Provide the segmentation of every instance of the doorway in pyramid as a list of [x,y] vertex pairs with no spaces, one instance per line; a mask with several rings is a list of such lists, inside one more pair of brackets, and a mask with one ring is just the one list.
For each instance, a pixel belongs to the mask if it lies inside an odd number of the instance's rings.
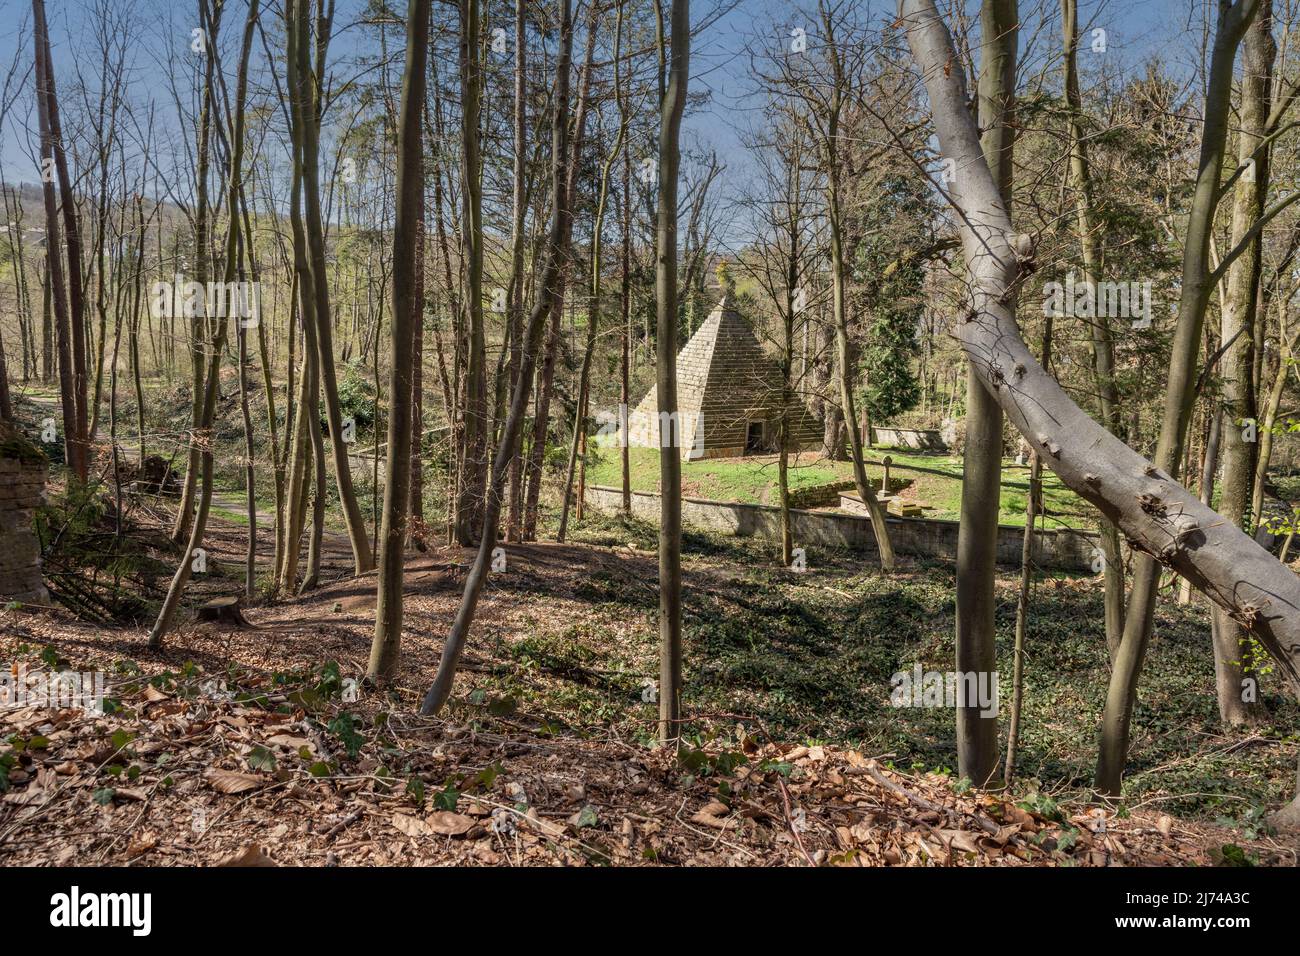
[[[652,387],[628,419],[628,443],[635,447],[679,446],[682,459],[693,460],[778,452],[779,426],[782,415],[782,375],[778,363],[766,352],[745,320],[724,297],[679,353],[677,359],[678,414],[675,420],[664,420],[659,413],[657,387]],[[822,446],[822,424],[796,395],[789,404],[790,431],[789,450],[793,452]]]

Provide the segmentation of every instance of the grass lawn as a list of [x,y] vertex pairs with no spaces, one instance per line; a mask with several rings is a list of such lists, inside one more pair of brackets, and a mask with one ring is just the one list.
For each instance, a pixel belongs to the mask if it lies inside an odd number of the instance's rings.
[[[926,517],[956,520],[960,512],[962,464],[959,456],[875,447],[867,453],[868,478],[881,479],[881,461],[887,454],[891,459],[891,484],[907,479],[911,483],[900,492],[902,498],[924,505]],[[683,495],[714,500],[776,505],[777,501],[777,455],[682,462]],[[1086,528],[1096,526],[1092,510],[1050,472],[1044,471],[1044,505],[1048,514],[1046,529],[1064,526]],[[851,462],[830,462],[811,451],[791,458],[790,481],[791,490],[843,480],[852,480]],[[1029,467],[1004,463],[999,521],[1005,525],[1023,526]],[[659,451],[652,448],[630,448],[632,490],[654,492],[659,488]],[[588,475],[589,483],[616,486],[621,484],[620,459],[616,448],[593,448]]]

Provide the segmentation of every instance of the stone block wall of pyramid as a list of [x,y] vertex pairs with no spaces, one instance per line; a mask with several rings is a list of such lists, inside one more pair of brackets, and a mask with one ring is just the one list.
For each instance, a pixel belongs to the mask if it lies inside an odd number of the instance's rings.
[[[683,459],[743,456],[762,430],[758,443],[761,452],[775,451],[778,425],[782,411],[781,373],[777,362],[765,351],[745,321],[724,299],[713,311],[680,352],[677,361],[678,414],[676,432]],[[629,444],[638,447],[661,447],[657,387],[653,387],[629,417]],[[816,417],[797,396],[791,401],[791,451],[821,446],[822,426]]]

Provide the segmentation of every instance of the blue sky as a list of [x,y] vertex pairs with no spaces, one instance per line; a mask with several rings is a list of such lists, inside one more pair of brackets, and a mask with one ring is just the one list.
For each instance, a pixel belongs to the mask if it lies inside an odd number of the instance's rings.
[[[692,89],[710,91],[710,102],[686,121],[687,136],[715,148],[728,164],[730,182],[743,175],[744,159],[738,135],[756,104],[745,46],[785,34],[802,20],[793,4],[780,0],[696,0],[694,15],[699,21],[718,2],[737,5],[696,38],[693,51]],[[1200,23],[1193,0],[1081,0],[1081,21],[1107,30],[1108,55],[1131,67],[1156,52],[1180,67],[1190,67]],[[193,3],[162,0],[114,0],[138,10],[146,27],[133,44],[136,96],[153,95],[163,116],[172,112],[160,66],[168,44],[176,46],[187,36]],[[48,0],[47,7],[62,95],[67,95],[74,63],[86,46],[91,0]],[[32,181],[37,177],[26,144],[27,97],[20,101],[0,135],[0,175],[7,181]],[[0,0],[0,72],[13,61],[20,28],[27,28],[23,47],[30,47],[30,4],[22,0]],[[892,16],[895,0],[862,0],[862,7],[873,20]],[[361,0],[339,0],[339,23],[361,6]],[[21,69],[30,69],[30,51],[23,49]],[[242,17],[239,3],[226,16],[231,20]],[[1058,43],[1055,37],[1042,37],[1039,44]],[[93,71],[94,64],[82,59],[82,68]],[[238,28],[226,27],[227,39]],[[1041,0],[1054,8],[1056,0]]]

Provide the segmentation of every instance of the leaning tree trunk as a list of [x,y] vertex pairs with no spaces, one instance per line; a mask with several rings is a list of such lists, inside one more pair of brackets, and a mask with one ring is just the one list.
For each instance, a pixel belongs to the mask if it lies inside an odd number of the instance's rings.
[[[1274,658],[1284,679],[1300,695],[1300,579],[1240,529],[1225,522],[1171,477],[1168,468],[1152,464],[1115,437],[1079,408],[1030,353],[1021,338],[1008,295],[1023,278],[1032,257],[1025,239],[1015,235],[995,180],[980,151],[978,131],[966,105],[965,83],[960,70],[945,70],[945,63],[959,62],[949,34],[932,0],[901,0],[908,41],[926,84],[943,155],[956,160],[957,178],[948,195],[959,212],[964,255],[971,277],[970,301],[953,329],[969,360],[1008,417],[1066,485],[1114,521],[1136,550],[1191,580],[1194,586],[1244,624]],[[1282,814],[1283,819],[1300,819],[1299,799]]]
[[[219,390],[221,356],[227,340],[227,322],[218,320],[214,326],[205,365],[206,375],[203,405],[195,439],[201,451],[201,482],[196,511],[185,551],[149,637],[149,647],[159,648],[174,621],[182,594],[189,579],[195,554],[202,542],[212,498],[214,462],[214,423]],[[230,147],[228,208],[233,211],[238,205],[245,134],[244,123],[248,67],[254,30],[258,17],[258,1],[251,0],[240,52]],[[239,217],[233,214],[228,228],[224,281],[227,287],[235,280],[240,236]]]
[[552,127],[552,217],[546,248],[546,264],[537,298],[528,321],[518,380],[514,383],[509,413],[497,448],[488,485],[483,533],[474,562],[467,576],[462,599],[446,641],[436,677],[422,701],[421,714],[437,714],[450,695],[456,668],[473,620],[496,545],[494,532],[500,517],[503,489],[510,461],[517,452],[542,334],[550,311],[555,307],[559,279],[570,239],[571,219],[567,188],[569,78],[573,33],[569,0],[561,0],[561,47],[557,58]]
[[[1165,399],[1164,414],[1154,462],[1164,481],[1173,482],[1178,476],[1194,399],[1198,353],[1209,296],[1218,279],[1210,274],[1210,244],[1215,211],[1221,191],[1220,176],[1226,138],[1235,52],[1260,0],[1239,0],[1233,5],[1222,5],[1212,53],[1204,110],[1204,124],[1197,178],[1185,239],[1180,298]],[[1161,563],[1171,564],[1175,554],[1191,549],[1176,536],[1162,547],[1136,557],[1123,637],[1112,672],[1104,711],[1096,779],[1099,792],[1118,796],[1128,749],[1130,725],[1137,698],[1137,686],[1152,631]],[[1250,584],[1237,584],[1234,589],[1214,598],[1215,602],[1236,613],[1246,625],[1272,600],[1264,594],[1246,597]],[[1157,505],[1143,498],[1138,505],[1181,524],[1195,520],[1199,529],[1209,522],[1160,510],[1165,500],[1151,487],[1140,493],[1161,499]],[[1232,253],[1225,255],[1220,270],[1232,261]],[[1181,533],[1191,538],[1194,528]],[[1255,577],[1245,579],[1263,586]]]

